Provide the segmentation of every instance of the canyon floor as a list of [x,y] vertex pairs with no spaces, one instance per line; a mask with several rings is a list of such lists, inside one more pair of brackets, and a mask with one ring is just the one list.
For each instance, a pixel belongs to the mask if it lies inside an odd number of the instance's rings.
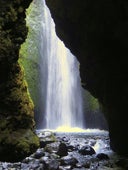
[[124,157],[122,157],[113,152],[110,148],[109,142],[110,142],[108,133],[107,131],[95,130],[91,130],[87,130],[82,132],[63,132],[44,130],[37,130],[36,132],[40,139],[40,148],[34,153],[20,162],[13,163],[7,162],[0,162],[0,170],[127,170],[128,168],[128,159]]

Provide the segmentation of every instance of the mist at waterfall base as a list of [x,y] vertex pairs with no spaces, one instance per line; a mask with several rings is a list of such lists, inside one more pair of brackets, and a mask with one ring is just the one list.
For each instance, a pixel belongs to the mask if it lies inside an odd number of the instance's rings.
[[63,42],[57,37],[55,30],[55,25],[52,18],[49,10],[46,5],[44,0],[41,0],[42,10],[41,14],[42,22],[41,20],[40,43],[40,85],[41,89],[40,94],[41,99],[40,106],[41,115],[38,121],[38,129],[58,129],[58,131],[74,131],[76,132],[81,131],[86,128],[86,122],[84,121],[86,117],[83,111],[83,98],[82,93],[83,93],[81,85],[81,81],[79,73],[79,63],[77,60],[65,46]]

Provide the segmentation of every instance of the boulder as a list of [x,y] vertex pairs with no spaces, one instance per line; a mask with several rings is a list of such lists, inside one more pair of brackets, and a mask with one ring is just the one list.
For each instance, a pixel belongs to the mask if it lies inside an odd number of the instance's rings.
[[68,149],[65,143],[60,143],[59,148],[57,152],[58,155],[62,157],[63,156],[67,156],[68,154]]
[[79,153],[83,155],[92,155],[96,153],[94,149],[90,146],[88,145],[84,145],[86,146],[82,146],[79,150]]
[[98,153],[96,157],[100,160],[108,160],[109,158],[109,156],[107,154],[103,153],[99,153],[99,155]]
[[78,162],[79,161],[75,158],[70,156],[66,156],[62,158],[61,157],[60,163],[61,161],[61,165],[71,165],[73,168]]

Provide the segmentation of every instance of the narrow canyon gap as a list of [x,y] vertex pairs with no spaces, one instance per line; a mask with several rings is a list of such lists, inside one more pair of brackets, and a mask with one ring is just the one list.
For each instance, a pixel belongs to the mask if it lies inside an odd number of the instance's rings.
[[82,89],[81,85],[81,81],[79,75],[79,64],[76,58],[71,53],[64,45],[62,41],[58,38],[55,32],[55,25],[52,18],[48,8],[47,7],[44,0],[42,0],[42,20],[41,24],[42,26],[42,30],[40,33],[40,57],[41,55],[40,63],[41,95],[45,100],[42,106],[42,117],[39,123],[41,128],[55,129],[60,126],[73,127],[78,127],[83,128],[83,107],[81,89]]
[[[55,26],[49,10],[46,6],[42,0],[37,0],[32,2],[27,12],[27,18],[26,16],[27,25],[29,29],[28,36],[25,43],[22,45],[20,53],[21,55],[21,63],[25,70],[25,77],[28,83],[28,87],[35,106],[35,114],[36,128],[38,129],[47,128],[47,122],[50,121],[52,122],[49,117],[53,116],[52,120],[56,121],[56,117],[59,118],[59,113],[64,116],[60,116],[60,120],[64,120],[66,123],[62,122],[54,127],[62,125],[61,130],[65,125],[68,131],[68,126],[72,127],[76,126],[84,128],[92,128],[107,129],[107,124],[99,105],[98,100],[91,95],[91,94],[81,87],[81,82],[79,75],[79,69],[81,68],[78,62],[75,57],[71,54],[69,50],[65,48],[63,42],[57,38],[55,31],[56,26]],[[47,111],[51,112],[47,117]],[[81,89],[82,91],[82,98],[81,95]],[[77,124],[77,120],[80,122]]]

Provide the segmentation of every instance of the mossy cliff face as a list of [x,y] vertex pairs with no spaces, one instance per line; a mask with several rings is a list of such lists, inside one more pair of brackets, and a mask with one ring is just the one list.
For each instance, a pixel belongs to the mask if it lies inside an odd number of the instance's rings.
[[46,0],[47,4],[51,11],[53,17],[56,24],[56,28],[58,36],[64,41],[66,45],[76,56],[80,62],[81,67],[80,67],[82,82],[83,80],[83,86],[93,94],[102,104],[103,108],[109,124],[109,128],[111,143],[112,148],[120,154],[128,155],[128,127],[127,123],[128,111],[128,69],[128,63],[127,61],[128,53],[128,2],[125,0],[111,1],[113,0],[86,0],[82,1],[76,0]]
[[26,23],[28,28],[28,32],[27,37],[25,41],[22,45],[20,49],[20,58],[19,62],[23,65],[25,74],[25,78],[28,84],[28,88],[35,107],[34,106],[35,118],[36,123],[37,121],[36,127],[39,128],[40,128],[39,122],[41,123],[40,119],[43,111],[42,110],[43,106],[42,105],[44,102],[44,98],[40,90],[41,88],[41,80],[42,82],[40,75],[42,65],[40,63],[41,55],[40,51],[41,45],[40,39],[41,40],[42,20],[43,1],[41,0],[36,0],[35,2],[34,0],[26,11]]
[[17,161],[21,159],[35,151],[35,150],[39,145],[39,141],[37,137],[34,132],[34,122],[33,118],[34,114],[33,109],[34,107],[30,97],[27,89],[27,85],[24,79],[23,69],[21,67],[18,62],[19,50],[20,46],[24,41],[26,37],[27,33],[26,25],[25,20],[25,10],[28,6],[32,0],[6,0],[8,1],[1,0],[0,3],[0,160],[7,161]]

